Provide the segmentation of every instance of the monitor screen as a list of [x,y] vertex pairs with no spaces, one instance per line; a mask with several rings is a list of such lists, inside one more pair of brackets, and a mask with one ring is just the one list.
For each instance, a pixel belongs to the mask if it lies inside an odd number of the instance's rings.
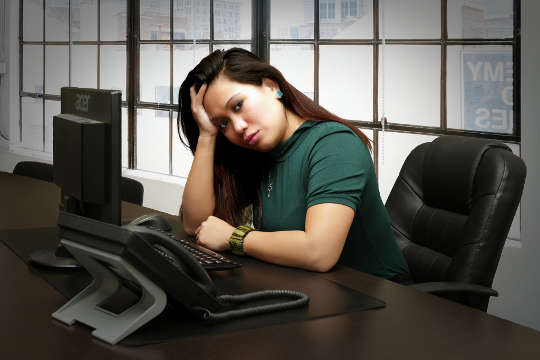
[[61,91],[61,113],[53,117],[53,147],[54,181],[62,190],[61,208],[63,210],[104,222],[120,225],[121,221],[120,185],[121,179],[121,92],[116,90],[101,90],[70,87],[63,87]]

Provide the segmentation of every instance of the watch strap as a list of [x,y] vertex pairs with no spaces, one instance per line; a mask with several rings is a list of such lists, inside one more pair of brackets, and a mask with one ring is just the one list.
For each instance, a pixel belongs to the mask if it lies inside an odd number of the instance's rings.
[[236,227],[229,239],[229,245],[232,253],[236,255],[245,255],[243,248],[244,239],[247,234],[254,229],[247,226],[241,225]]

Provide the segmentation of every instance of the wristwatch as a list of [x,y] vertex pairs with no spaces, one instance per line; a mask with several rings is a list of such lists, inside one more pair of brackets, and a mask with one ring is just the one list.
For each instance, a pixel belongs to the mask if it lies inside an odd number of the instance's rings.
[[229,239],[229,245],[231,250],[233,254],[238,255],[245,255],[243,248],[244,239],[247,234],[254,229],[247,226],[241,225],[236,227]]

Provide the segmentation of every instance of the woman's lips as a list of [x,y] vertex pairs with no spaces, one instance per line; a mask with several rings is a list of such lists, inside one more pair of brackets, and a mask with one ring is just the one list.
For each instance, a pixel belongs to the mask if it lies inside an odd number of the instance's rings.
[[246,138],[246,142],[250,145],[254,145],[257,141],[259,137],[259,131],[256,131],[256,132],[250,135]]

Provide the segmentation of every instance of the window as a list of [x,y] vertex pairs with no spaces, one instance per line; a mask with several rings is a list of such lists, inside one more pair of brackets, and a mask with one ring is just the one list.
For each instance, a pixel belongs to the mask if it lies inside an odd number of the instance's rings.
[[[32,0],[19,1],[23,20],[20,46],[22,55],[22,63],[20,89],[20,114],[18,142],[23,148],[52,154],[52,116],[60,112],[60,87],[67,86],[90,87],[105,89],[121,89],[123,94],[123,121],[127,125],[126,98],[126,58],[127,10],[126,1],[109,1],[87,0],[73,1],[63,0],[52,1]],[[124,144],[127,144],[127,132],[124,131]],[[127,156],[123,157],[123,164],[127,167]]]
[[191,156],[178,139],[176,125],[178,88],[188,71],[213,49],[240,46],[252,50],[280,69],[291,83],[312,99],[359,127],[373,140],[375,164],[378,172],[382,196],[385,200],[406,155],[416,145],[443,133],[498,139],[511,145],[512,150],[519,154],[520,132],[519,82],[520,74],[519,0],[197,0],[141,0],[137,1],[89,0],[20,0],[22,16],[20,118],[18,140],[23,147],[38,151],[52,152],[51,115],[59,111],[59,88],[66,85],[122,89],[124,115],[123,166],[168,175],[186,177],[191,163]]
[[319,5],[319,18],[322,19],[335,19],[335,0],[320,0]]

